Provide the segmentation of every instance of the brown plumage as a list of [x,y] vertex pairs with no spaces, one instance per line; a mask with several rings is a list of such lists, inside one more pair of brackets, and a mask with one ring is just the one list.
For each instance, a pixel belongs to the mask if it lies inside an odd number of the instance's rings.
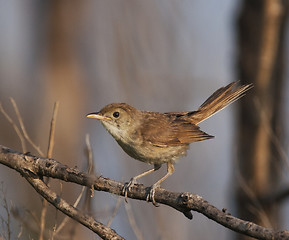
[[127,154],[136,159],[150,164],[154,164],[154,169],[145,172],[133,178],[124,188],[123,192],[125,196],[137,179],[146,175],[160,168],[163,163],[167,163],[168,173],[152,186],[150,194],[148,196],[148,200],[150,200],[155,204],[154,194],[156,189],[167,177],[173,173],[174,169],[173,163],[181,157],[185,155],[190,143],[209,139],[214,137],[200,130],[197,124],[205,120],[235,101],[244,96],[245,92],[252,88],[252,84],[238,86],[238,82],[234,82],[217,90],[195,111],[185,112],[172,112],[164,113],[141,111],[125,103],[113,103],[106,106],[99,112],[88,114],[87,117],[98,119],[115,139]]

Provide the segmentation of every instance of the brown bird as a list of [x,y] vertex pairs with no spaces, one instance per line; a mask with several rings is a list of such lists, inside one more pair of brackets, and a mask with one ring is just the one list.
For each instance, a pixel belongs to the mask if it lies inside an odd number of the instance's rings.
[[238,82],[234,82],[217,90],[195,111],[185,112],[171,112],[165,113],[141,111],[125,103],[113,103],[106,106],[98,112],[88,114],[87,118],[94,118],[100,120],[103,125],[127,154],[133,158],[149,164],[153,164],[154,168],[134,177],[127,183],[123,189],[123,193],[127,198],[127,193],[136,182],[136,180],[159,169],[163,163],[167,163],[167,174],[151,186],[151,190],[147,196],[147,201],[151,200],[156,207],[155,196],[155,192],[156,188],[160,187],[160,183],[162,182],[174,172],[174,164],[178,159],[186,154],[190,143],[210,139],[215,137],[200,130],[198,124],[224,108],[233,102],[244,96],[245,92],[252,88],[252,84],[238,86]]

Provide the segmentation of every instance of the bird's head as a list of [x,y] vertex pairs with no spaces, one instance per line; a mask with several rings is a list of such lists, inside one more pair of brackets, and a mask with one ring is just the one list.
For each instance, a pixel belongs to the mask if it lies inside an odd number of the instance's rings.
[[113,103],[108,105],[103,108],[98,112],[91,113],[86,116],[87,118],[91,118],[99,120],[112,136],[117,140],[126,139],[131,131],[134,131],[134,128],[138,126],[138,120],[141,113],[140,111],[125,103]]

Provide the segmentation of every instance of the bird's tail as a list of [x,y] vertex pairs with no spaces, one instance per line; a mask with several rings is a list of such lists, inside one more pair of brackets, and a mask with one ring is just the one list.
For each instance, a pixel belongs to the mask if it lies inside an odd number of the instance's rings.
[[194,124],[197,124],[201,122],[210,117],[230,104],[244,96],[246,92],[247,91],[253,87],[253,84],[249,84],[240,86],[237,86],[239,81],[235,81],[237,82],[233,82],[228,85],[217,90],[195,111],[191,112],[188,113],[188,117],[189,115],[191,120]]

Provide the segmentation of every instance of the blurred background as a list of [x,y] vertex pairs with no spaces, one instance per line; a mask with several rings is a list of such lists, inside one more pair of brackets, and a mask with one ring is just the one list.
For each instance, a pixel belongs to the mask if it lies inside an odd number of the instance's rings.
[[[46,155],[54,102],[59,101],[59,110],[56,122],[56,134],[53,158],[68,166],[86,170],[87,166],[85,135],[89,133],[93,154],[96,174],[124,182],[151,167],[127,156],[99,122],[84,118],[86,114],[95,111],[112,102],[126,102],[139,109],[163,112],[196,110],[216,89],[233,81],[240,80],[244,83],[254,83],[255,87],[242,99],[201,124],[202,130],[217,137],[212,140],[191,144],[187,157],[181,159],[175,167],[175,173],[163,183],[162,187],[175,192],[190,192],[198,194],[220,209],[225,208],[232,214],[268,227],[279,229],[289,228],[288,182],[288,141],[289,93],[287,68],[288,64],[288,1],[266,0],[213,0],[207,1],[195,0],[123,1],[103,0],[67,1],[0,0],[0,102],[7,113],[18,123],[9,97],[15,99],[29,135]],[[149,203],[128,199],[128,205],[122,201],[110,226],[119,234],[128,239],[249,239],[233,232],[197,213],[191,221],[178,212],[165,206],[155,207]],[[9,203],[11,239],[38,239],[40,214],[42,206],[41,198],[20,175],[0,164],[1,200],[0,210],[1,222],[0,237],[8,239],[9,231],[4,223],[8,218],[4,199]],[[80,207],[91,214],[99,221],[106,224],[113,215],[119,197],[103,192],[96,192],[89,205],[83,200]],[[0,144],[24,152],[18,136],[4,115],[0,113]],[[71,219],[54,239],[98,239],[93,233]],[[72,204],[82,190],[79,186],[51,180],[51,186]],[[53,228],[62,222],[63,214],[49,206],[44,239],[51,239]],[[150,186],[166,173],[164,165],[158,172],[141,179],[141,183]],[[26,151],[38,154],[28,143]]]

